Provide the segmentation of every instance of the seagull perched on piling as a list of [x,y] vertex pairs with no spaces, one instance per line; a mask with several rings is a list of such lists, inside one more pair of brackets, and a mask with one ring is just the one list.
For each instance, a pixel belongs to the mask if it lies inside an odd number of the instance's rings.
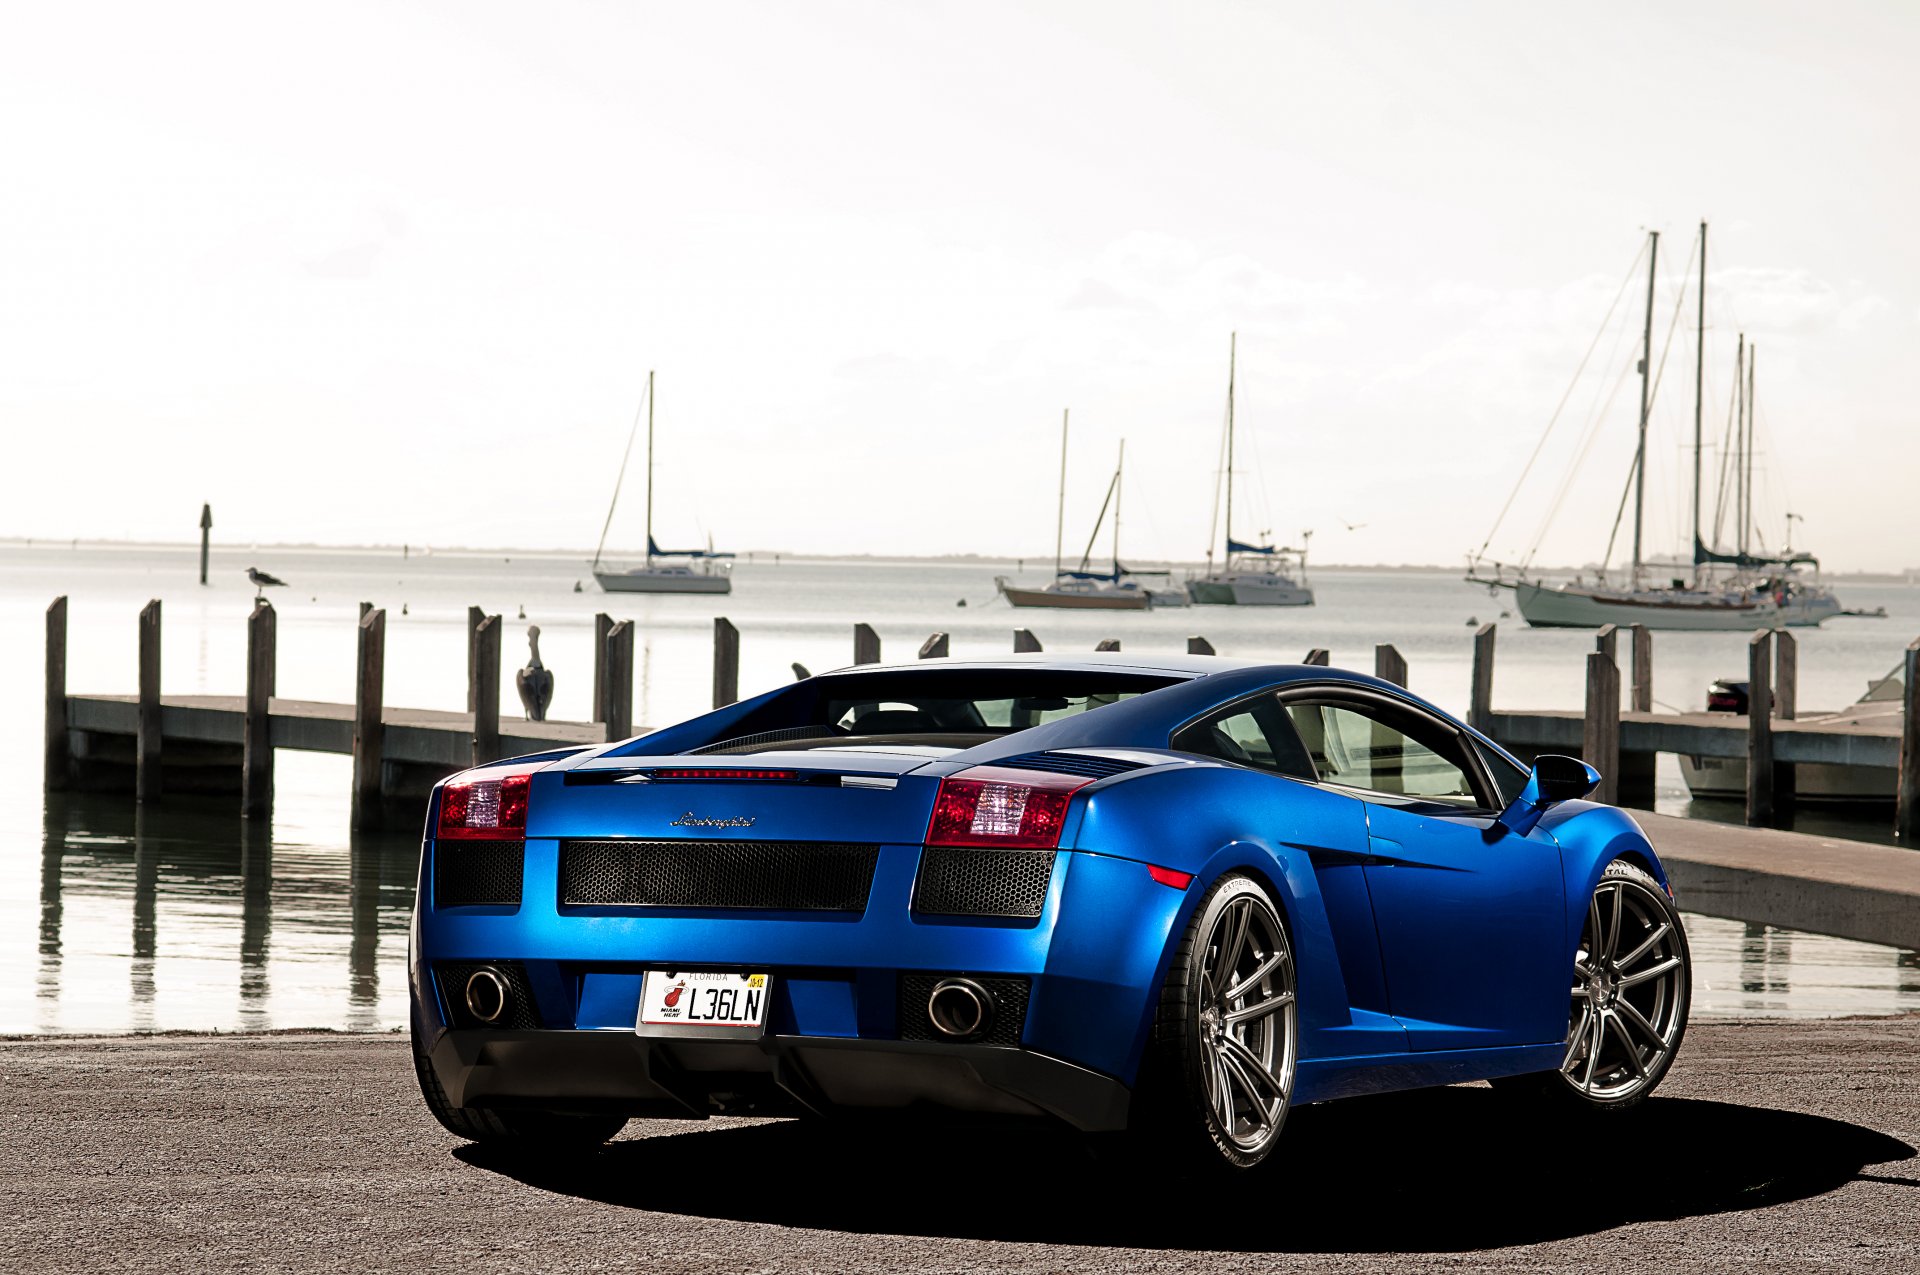
[[531,654],[530,662],[516,673],[516,687],[528,721],[543,721],[553,695],[554,681],[553,675],[542,663],[538,649],[539,626],[535,625],[528,628],[528,638]]
[[250,581],[256,588],[256,598],[263,597],[264,589],[271,587],[285,587],[286,582],[271,574],[261,571],[256,567],[250,566],[245,570]]

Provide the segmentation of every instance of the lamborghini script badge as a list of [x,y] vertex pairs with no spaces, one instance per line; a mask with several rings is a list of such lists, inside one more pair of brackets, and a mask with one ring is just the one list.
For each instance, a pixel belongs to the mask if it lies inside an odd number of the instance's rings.
[[740,815],[722,818],[699,816],[689,811],[673,821],[669,826],[678,827],[728,828],[745,828],[753,826],[756,817]]

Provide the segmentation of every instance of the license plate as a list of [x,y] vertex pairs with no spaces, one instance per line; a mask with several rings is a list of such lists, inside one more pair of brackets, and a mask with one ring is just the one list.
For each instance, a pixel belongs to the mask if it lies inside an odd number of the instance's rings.
[[644,977],[638,1020],[639,1028],[676,1027],[735,1029],[757,1029],[763,1027],[771,984],[770,974],[751,972],[712,972],[648,970]]

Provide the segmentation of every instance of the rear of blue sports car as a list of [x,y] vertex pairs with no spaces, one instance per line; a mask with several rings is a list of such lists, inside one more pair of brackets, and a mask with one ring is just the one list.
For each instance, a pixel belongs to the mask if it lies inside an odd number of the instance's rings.
[[473,769],[440,785],[429,813],[410,958],[415,1042],[429,1096],[460,1112],[676,1116],[921,1110],[1052,1118],[1087,1132],[1122,1128],[1170,934],[1189,880],[1138,857],[1078,845],[1084,815],[1103,793],[1177,759],[1089,747],[968,759],[969,750],[1166,683],[1112,676],[1087,686],[925,689],[925,675],[877,690],[844,677],[624,745]]

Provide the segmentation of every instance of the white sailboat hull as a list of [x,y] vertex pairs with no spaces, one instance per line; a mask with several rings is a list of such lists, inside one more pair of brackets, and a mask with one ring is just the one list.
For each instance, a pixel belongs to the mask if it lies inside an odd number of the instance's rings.
[[1150,609],[1150,598],[1144,590],[1070,590],[1046,588],[1026,588],[1009,584],[1003,577],[996,581],[998,589],[1012,606],[1028,608],[1081,609],[1140,611]]
[[1740,600],[1723,600],[1722,595],[1675,595],[1654,591],[1606,593],[1569,585],[1554,589],[1522,580],[1514,584],[1517,608],[1530,626],[1546,628],[1597,628],[1607,624],[1627,625],[1640,624],[1652,630],[1751,631],[1757,628],[1780,627],[1786,622],[1771,596],[1749,595]]
[[731,581],[728,575],[695,573],[686,570],[638,568],[627,572],[594,571],[594,577],[604,592],[615,593],[696,594],[710,595],[731,593]]
[[1286,576],[1265,574],[1236,573],[1208,576],[1188,582],[1188,593],[1194,604],[1207,605],[1278,606],[1309,606],[1315,604],[1312,589]]

